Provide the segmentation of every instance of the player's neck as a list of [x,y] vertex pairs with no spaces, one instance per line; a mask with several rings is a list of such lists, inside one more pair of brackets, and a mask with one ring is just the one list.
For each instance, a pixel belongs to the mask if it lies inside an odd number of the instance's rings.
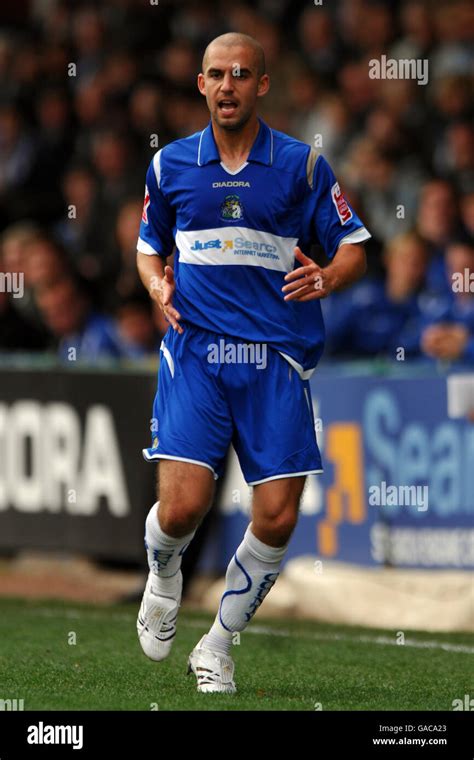
[[213,120],[212,127],[214,136],[216,143],[222,162],[231,169],[239,166],[246,161],[259,130],[260,126],[257,116],[256,116],[244,125],[241,130],[234,131],[222,129]]

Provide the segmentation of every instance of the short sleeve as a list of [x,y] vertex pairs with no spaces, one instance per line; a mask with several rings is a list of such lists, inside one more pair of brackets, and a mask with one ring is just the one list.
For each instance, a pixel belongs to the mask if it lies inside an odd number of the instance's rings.
[[304,219],[305,218],[306,235],[312,242],[321,244],[328,258],[333,258],[341,243],[358,244],[372,237],[345,198],[331,168],[323,156],[319,156],[315,162],[310,191],[306,200]]
[[171,255],[174,246],[173,231],[175,220],[175,215],[172,208],[161,189],[161,149],[154,157],[149,166],[146,176],[145,195],[137,248],[139,252],[149,255],[159,255],[165,258]]

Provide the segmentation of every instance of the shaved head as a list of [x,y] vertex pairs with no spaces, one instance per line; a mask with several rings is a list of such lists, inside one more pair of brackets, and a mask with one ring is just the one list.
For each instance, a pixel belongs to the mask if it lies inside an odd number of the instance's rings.
[[265,56],[263,48],[260,43],[251,36],[241,33],[232,33],[222,34],[210,42],[205,51],[202,63],[202,71],[205,72],[208,64],[209,53],[212,47],[219,45],[226,47],[234,47],[241,46],[246,47],[252,50],[254,57],[254,61],[256,68],[259,77],[263,76],[266,72]]

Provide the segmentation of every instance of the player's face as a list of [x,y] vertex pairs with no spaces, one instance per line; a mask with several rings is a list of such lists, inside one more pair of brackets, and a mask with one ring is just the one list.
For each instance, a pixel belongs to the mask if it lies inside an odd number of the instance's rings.
[[254,54],[251,49],[240,45],[229,47],[217,45],[213,45],[208,52],[205,71],[198,76],[198,86],[200,91],[206,98],[209,110],[214,121],[221,127],[225,129],[236,131],[242,128],[256,112],[257,99],[265,94],[269,88],[269,79],[267,75],[259,77]]

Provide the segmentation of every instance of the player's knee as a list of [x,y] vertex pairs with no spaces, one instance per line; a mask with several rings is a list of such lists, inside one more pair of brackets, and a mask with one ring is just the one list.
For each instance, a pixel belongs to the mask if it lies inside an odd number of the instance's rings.
[[[202,518],[211,505],[213,497],[214,483],[211,473],[203,468],[194,465],[166,460],[160,464],[158,487],[158,496],[160,504],[160,524],[162,517],[169,523],[178,522],[186,524],[193,521],[197,517],[197,521]],[[163,524],[161,529],[166,530]]]
[[290,539],[296,524],[296,517],[290,513],[285,513],[276,520],[274,525],[270,529],[272,537],[272,545],[277,546],[283,546]]
[[167,534],[174,537],[179,537],[184,536],[193,531],[199,524],[206,510],[194,503],[189,503],[183,504],[178,502],[170,508],[162,509],[160,504],[159,520],[161,529]]
[[283,546],[289,539],[296,525],[297,517],[295,510],[287,509],[277,509],[269,510],[260,515],[256,521],[258,528],[258,532],[262,535],[266,537],[261,539],[273,546]]

